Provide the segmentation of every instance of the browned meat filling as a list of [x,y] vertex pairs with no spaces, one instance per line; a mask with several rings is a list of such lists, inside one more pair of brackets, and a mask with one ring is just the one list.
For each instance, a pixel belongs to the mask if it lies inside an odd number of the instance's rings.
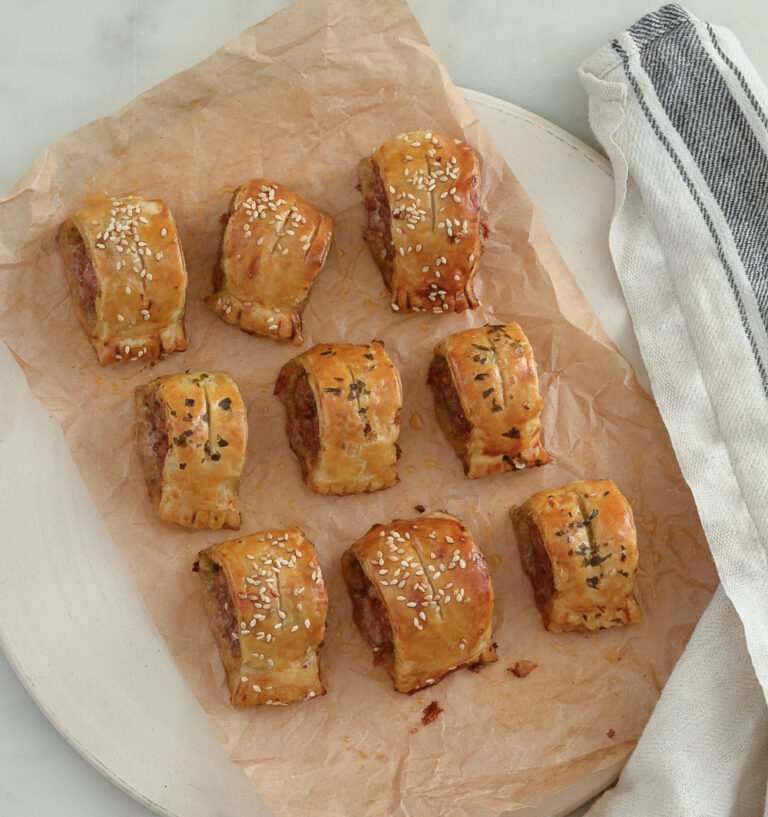
[[156,392],[152,392],[145,401],[148,427],[148,444],[151,448],[153,458],[158,476],[162,475],[164,464],[169,448],[169,444],[164,406],[159,399]]
[[288,412],[288,435],[291,446],[303,462],[316,460],[320,450],[319,421],[315,399],[306,373],[302,373],[296,378],[293,395],[292,410]]
[[377,663],[383,660],[384,656],[393,652],[393,636],[390,622],[384,606],[375,587],[367,577],[357,561],[345,564],[344,577],[353,594],[353,617],[361,633],[374,651],[374,659]]
[[212,623],[215,632],[223,641],[229,645],[233,658],[239,659],[241,654],[240,644],[237,635],[238,621],[224,571],[219,568],[217,572],[210,591],[216,603],[216,616]]
[[79,232],[73,231],[71,238],[72,244],[68,273],[75,284],[77,293],[80,300],[89,316],[95,316],[95,303],[99,290],[98,283],[92,263],[83,239]]
[[547,605],[554,592],[553,572],[551,562],[546,550],[540,530],[534,522],[530,522],[529,529],[529,535],[531,547],[530,559],[529,563],[533,572],[531,578],[536,604],[541,607]]
[[451,375],[445,358],[437,356],[432,360],[429,372],[428,381],[433,390],[439,409],[443,410],[443,415],[451,425],[452,434],[454,439],[459,440],[466,438],[471,430],[471,426],[462,408],[460,398]]
[[365,196],[365,205],[368,212],[368,226],[363,228],[363,236],[366,241],[380,245],[384,252],[387,260],[391,261],[395,255],[395,250],[391,235],[391,223],[392,217],[385,189],[378,167],[374,165],[373,169],[374,175],[374,183]]

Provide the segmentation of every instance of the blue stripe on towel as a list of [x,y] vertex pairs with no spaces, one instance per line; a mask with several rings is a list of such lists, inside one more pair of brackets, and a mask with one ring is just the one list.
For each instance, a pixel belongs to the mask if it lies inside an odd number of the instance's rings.
[[685,183],[705,222],[715,245],[717,253],[735,300],[744,330],[749,342],[761,379],[764,392],[768,399],[768,376],[765,365],[761,357],[746,315],[743,299],[734,277],[733,272],[725,256],[722,244],[711,217],[681,161],[650,110],[637,80],[630,68],[628,55],[616,39],[610,45],[621,57],[625,74],[638,99],[638,103],[657,137],[666,150]]

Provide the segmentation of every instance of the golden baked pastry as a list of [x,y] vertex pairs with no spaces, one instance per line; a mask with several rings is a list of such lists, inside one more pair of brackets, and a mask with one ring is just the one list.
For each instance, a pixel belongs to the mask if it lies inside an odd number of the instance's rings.
[[319,677],[319,651],[324,637],[327,606],[326,587],[313,545],[298,528],[273,529],[217,544],[199,553],[198,571],[202,582],[205,608],[224,668],[233,706],[246,707],[262,704],[283,704],[324,695],[326,691]]
[[638,560],[636,533],[632,512],[629,504],[612,480],[593,480],[573,483],[556,489],[536,493],[520,506],[511,510],[523,567],[532,584],[536,601],[547,629],[557,632],[578,630],[587,631],[618,626],[642,620],[642,614],[633,592]]
[[161,377],[135,389],[136,435],[137,445],[152,505],[161,519],[192,528],[240,528],[239,482],[246,456],[248,431],[245,407],[236,384],[226,373],[195,372]]
[[368,224],[363,229],[363,235],[390,291],[392,310],[430,311],[435,313],[458,312],[478,306],[472,282],[488,231],[480,216],[478,163],[467,143],[429,132],[419,131],[397,136],[386,141],[358,164],[358,178],[368,215]]
[[454,516],[440,511],[412,520],[396,520],[387,525],[375,525],[342,556],[343,575],[352,599],[354,619],[363,637],[373,649],[375,663],[383,663],[393,679],[396,691],[407,693],[435,683],[455,668],[496,661],[492,635],[493,590],[485,560],[466,527]]
[[296,194],[281,185],[259,178],[243,184],[234,195],[223,237],[219,263],[214,274],[214,293],[205,299],[206,304],[224,321],[247,332],[298,345],[303,342],[302,315],[313,281],[324,265],[332,239],[333,219]]
[[186,349],[184,322],[187,274],[174,220],[165,202],[131,196],[118,199],[110,199],[72,214],[60,227],[58,240],[65,271],[77,314],[102,366],[123,360],[152,359],[174,351]]
[[374,491],[390,487],[397,482],[396,463],[399,453],[397,445],[402,401],[402,389],[399,374],[380,341],[373,340],[371,344],[353,345],[340,343],[318,344],[283,365],[274,390],[286,407],[287,428],[290,444],[300,463],[304,480],[311,489],[322,494],[344,494]]
[[471,478],[543,465],[551,461],[540,441],[542,400],[539,390],[536,366],[532,348],[517,322],[465,330],[449,336],[436,345],[428,377],[434,396],[438,422],[464,464],[465,473]]

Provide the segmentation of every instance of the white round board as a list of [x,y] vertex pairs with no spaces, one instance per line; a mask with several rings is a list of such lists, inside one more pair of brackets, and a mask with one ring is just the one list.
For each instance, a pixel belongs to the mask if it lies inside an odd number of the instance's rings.
[[[0,404],[0,513],[6,528],[0,543],[0,643],[12,667],[40,709],[69,743],[110,780],[156,813],[173,817],[216,817],[235,814],[267,817],[271,814],[238,767],[228,761],[207,718],[185,684],[147,612],[118,549],[111,540],[73,462],[54,418],[32,397],[21,370],[7,349],[0,343],[0,376],[5,384],[5,399]],[[646,390],[648,382],[608,249],[608,232],[613,200],[613,179],[606,159],[558,127],[509,103],[466,89],[464,94],[534,202],[561,253],[611,338],[636,370]],[[617,777],[619,766],[611,766],[534,808],[514,812],[521,817],[561,817],[588,800]]]

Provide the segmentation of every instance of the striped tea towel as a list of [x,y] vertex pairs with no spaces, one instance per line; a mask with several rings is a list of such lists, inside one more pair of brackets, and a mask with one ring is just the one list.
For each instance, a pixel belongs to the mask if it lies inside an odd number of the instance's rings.
[[684,475],[693,492],[722,584],[670,679],[645,732],[616,789],[602,798],[588,814],[592,815],[695,815],[743,817],[765,814],[768,773],[768,307],[768,92],[731,33],[699,20],[679,6],[671,5],[646,16],[582,64],[580,74],[589,96],[590,123],[613,165],[616,202],[608,241],[654,392]]

